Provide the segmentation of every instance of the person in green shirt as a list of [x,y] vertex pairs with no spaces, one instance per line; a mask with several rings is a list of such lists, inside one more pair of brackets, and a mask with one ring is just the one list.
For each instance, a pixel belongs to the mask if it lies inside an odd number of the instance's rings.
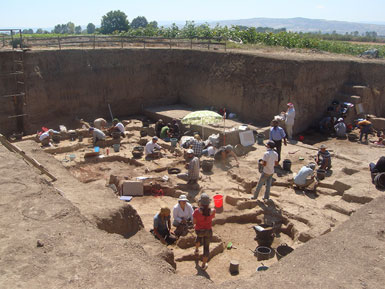
[[165,141],[169,141],[169,134],[170,126],[172,125],[168,124],[162,128],[160,134],[160,138],[164,140]]

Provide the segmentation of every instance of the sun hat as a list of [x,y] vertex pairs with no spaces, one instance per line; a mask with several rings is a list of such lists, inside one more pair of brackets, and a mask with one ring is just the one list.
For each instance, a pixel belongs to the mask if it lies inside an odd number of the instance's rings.
[[311,170],[315,170],[316,166],[316,164],[312,162],[313,163],[309,163],[307,166],[307,167],[313,169]]
[[181,201],[186,201],[187,203],[188,200],[186,196],[186,195],[183,194],[179,196],[178,201],[178,202]]
[[225,148],[226,151],[233,151],[233,146],[229,144],[230,145],[226,145]]
[[211,200],[209,196],[205,193],[201,194],[199,201],[201,204],[202,205],[206,206],[210,204]]
[[194,154],[194,151],[192,149],[188,149],[187,152],[187,154]]
[[340,118],[339,117],[338,122],[341,122],[345,120],[343,118]]
[[267,143],[267,146],[270,148],[274,148],[275,146],[275,142],[271,140],[270,139]]

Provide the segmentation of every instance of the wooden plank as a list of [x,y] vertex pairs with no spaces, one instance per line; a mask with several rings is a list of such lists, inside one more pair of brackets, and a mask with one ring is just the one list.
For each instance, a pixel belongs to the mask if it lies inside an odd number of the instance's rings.
[[29,163],[38,169],[43,173],[47,175],[52,181],[56,181],[57,179],[56,177],[52,175],[49,171],[36,160],[33,158],[28,156],[25,152],[15,145],[11,143],[1,134],[0,135],[0,142],[9,150],[19,154],[20,155]]

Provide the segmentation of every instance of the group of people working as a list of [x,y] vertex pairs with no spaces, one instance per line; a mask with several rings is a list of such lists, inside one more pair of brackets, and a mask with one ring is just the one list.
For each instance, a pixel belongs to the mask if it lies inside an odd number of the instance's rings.
[[167,207],[162,207],[158,213],[154,216],[153,229],[152,231],[156,238],[160,240],[164,244],[173,244],[179,236],[184,235],[188,229],[193,226],[196,232],[195,247],[195,255],[199,257],[199,247],[203,244],[203,256],[201,268],[205,271],[208,266],[209,252],[209,248],[212,235],[212,221],[216,212],[214,208],[210,208],[211,199],[207,194],[202,193],[198,202],[198,207],[195,211],[185,195],[181,195],[178,200],[178,202],[173,209],[173,225],[175,228],[174,232],[172,229],[171,222],[171,210]]

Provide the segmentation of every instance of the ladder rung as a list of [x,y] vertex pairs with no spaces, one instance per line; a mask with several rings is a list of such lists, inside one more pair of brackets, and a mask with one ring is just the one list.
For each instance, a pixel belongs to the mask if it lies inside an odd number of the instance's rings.
[[15,71],[17,72],[13,72],[0,74],[0,77],[9,77],[14,75],[18,75],[25,74],[21,71]]
[[23,61],[19,60],[16,60],[13,62],[23,64]]
[[14,118],[26,116],[28,114],[19,114],[21,115],[8,116],[8,118]]
[[17,83],[20,84],[24,85],[26,83],[18,81]]
[[26,94],[24,93],[20,93],[18,94],[17,94],[6,95],[0,96],[4,98],[11,97],[24,96]]

